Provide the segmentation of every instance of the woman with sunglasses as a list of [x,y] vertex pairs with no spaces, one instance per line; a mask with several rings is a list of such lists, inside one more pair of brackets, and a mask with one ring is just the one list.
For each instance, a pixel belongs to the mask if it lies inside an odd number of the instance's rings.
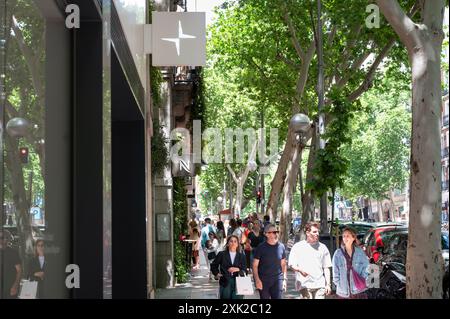
[[244,277],[246,269],[246,256],[242,253],[238,236],[232,235],[227,238],[226,246],[224,250],[219,253],[211,264],[211,271],[215,277],[216,280],[220,278],[219,282],[220,286],[219,293],[221,299],[243,299],[243,296],[236,295],[236,277],[240,275]]

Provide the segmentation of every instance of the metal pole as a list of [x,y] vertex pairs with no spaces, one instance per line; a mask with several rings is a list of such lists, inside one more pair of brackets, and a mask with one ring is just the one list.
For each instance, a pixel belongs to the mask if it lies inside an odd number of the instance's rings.
[[[324,73],[323,50],[323,38],[322,36],[323,32],[322,27],[321,10],[322,12],[321,0],[318,0],[317,3],[318,16],[317,35],[317,40],[318,68],[318,100],[319,122],[319,149],[324,149],[325,143],[322,137],[325,132],[325,120],[323,111],[324,103]],[[320,209],[321,227],[323,232],[328,232],[327,221],[327,196],[325,193],[320,200]]]
[[[261,200],[261,205],[260,203],[261,209],[261,215],[264,215],[265,213],[265,191],[264,174],[260,174],[260,180]],[[262,107],[261,118],[261,144],[265,146],[265,139],[264,120],[264,106]],[[263,157],[266,155],[265,154],[261,156]],[[264,166],[266,166],[266,163],[264,163]]]

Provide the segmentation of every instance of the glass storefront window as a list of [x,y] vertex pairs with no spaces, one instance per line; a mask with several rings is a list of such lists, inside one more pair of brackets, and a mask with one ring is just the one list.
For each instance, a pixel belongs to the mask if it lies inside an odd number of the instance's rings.
[[46,184],[46,113],[47,109],[46,86],[47,75],[46,70],[46,21],[34,0],[0,0],[0,76],[1,80],[0,95],[1,134],[0,139],[0,200],[2,207],[0,222],[0,298],[8,299],[19,297],[22,288],[27,289],[31,287],[28,282],[37,281],[36,298],[50,298],[53,271],[51,267],[52,260],[59,258],[61,252],[67,248],[55,243],[55,238],[48,228],[49,220],[46,210],[47,189]]

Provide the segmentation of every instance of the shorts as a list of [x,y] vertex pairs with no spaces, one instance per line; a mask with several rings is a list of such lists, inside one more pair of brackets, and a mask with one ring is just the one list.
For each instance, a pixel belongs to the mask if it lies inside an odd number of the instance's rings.
[[194,250],[193,253],[193,257],[199,257],[199,250]]

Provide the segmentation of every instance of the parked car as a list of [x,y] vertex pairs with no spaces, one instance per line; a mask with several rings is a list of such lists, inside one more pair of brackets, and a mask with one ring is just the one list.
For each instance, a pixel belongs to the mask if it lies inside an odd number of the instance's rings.
[[[382,253],[377,263],[380,267],[380,288],[376,290],[376,299],[402,299],[406,297],[406,258],[408,242],[408,231],[399,231],[392,235],[383,248],[378,248]],[[445,271],[443,281],[443,297],[448,299],[449,279],[449,261],[448,257],[449,247],[449,241],[448,232],[443,232],[441,236],[442,252],[445,264]]]
[[383,224],[383,225],[370,229],[365,235],[362,241],[363,247],[365,251],[367,256],[371,259],[371,262],[376,263],[378,260],[380,255],[379,248],[384,247],[386,242],[388,241],[390,237],[399,231],[407,231],[407,226],[403,225],[387,225]]

